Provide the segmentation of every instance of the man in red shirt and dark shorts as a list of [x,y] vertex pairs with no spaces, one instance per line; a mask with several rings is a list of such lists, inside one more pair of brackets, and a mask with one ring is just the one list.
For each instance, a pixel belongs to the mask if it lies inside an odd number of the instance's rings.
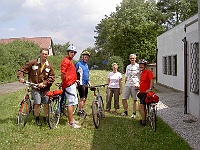
[[145,101],[147,93],[151,91],[154,85],[154,78],[153,73],[149,70],[146,69],[147,63],[148,62],[144,59],[140,59],[142,60],[139,60],[138,65],[139,63],[140,72],[141,70],[140,75],[140,82],[139,93],[137,95],[140,100],[140,111],[142,118],[142,120],[140,120],[140,125],[143,127],[147,126],[146,125],[146,114],[147,112],[146,107],[146,103]]
[[74,47],[72,43],[67,49],[67,55],[63,60],[61,64],[61,72],[62,88],[67,101],[68,101],[68,107],[67,111],[68,115],[68,125],[73,128],[80,128],[80,125],[79,127],[78,122],[73,119],[73,115],[74,105],[77,105],[78,103],[78,101],[76,89],[76,79],[77,81],[76,70],[74,65],[72,62],[73,57],[74,57],[77,52],[75,46]]

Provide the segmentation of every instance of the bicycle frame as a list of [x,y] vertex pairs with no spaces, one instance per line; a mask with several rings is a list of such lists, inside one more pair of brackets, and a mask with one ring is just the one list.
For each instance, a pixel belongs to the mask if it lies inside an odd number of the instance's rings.
[[102,85],[94,86],[90,87],[90,90],[94,92],[94,100],[92,102],[92,114],[95,127],[96,128],[98,128],[100,124],[100,118],[104,118],[105,116],[105,112],[104,107],[103,100],[100,93],[99,87],[104,87],[108,84],[104,84]]
[[[55,128],[57,128],[59,121],[60,117],[62,113],[67,117],[67,106],[65,96],[62,90],[61,89],[61,83],[56,83],[56,86],[60,87],[59,88],[59,90],[50,91],[45,95],[49,97],[49,105],[48,120],[48,124],[50,128],[50,129]],[[77,104],[74,109],[73,115],[74,114],[78,106]]]
[[153,131],[155,132],[156,131],[156,127],[157,115],[157,103],[151,103],[149,104],[148,105],[148,120],[150,123],[150,125]]
[[17,120],[18,128],[24,127],[26,124],[27,123],[29,114],[32,109],[33,111],[33,108],[30,96],[31,92],[30,88],[35,87],[33,88],[37,88],[38,86],[38,84],[33,83],[26,81],[24,81],[24,83],[27,87],[26,91],[27,91],[23,99],[20,104],[20,107],[18,113]]

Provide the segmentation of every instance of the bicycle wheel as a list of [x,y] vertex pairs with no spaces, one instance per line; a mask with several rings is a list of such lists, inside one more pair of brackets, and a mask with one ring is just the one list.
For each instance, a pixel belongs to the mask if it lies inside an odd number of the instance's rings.
[[59,122],[60,116],[60,112],[59,107],[60,109],[59,103],[59,99],[57,98],[50,101],[52,102],[49,103],[48,118],[48,124],[50,128],[50,129],[57,128]]
[[25,99],[21,102],[20,107],[18,114],[17,119],[18,128],[21,128],[25,126],[28,120],[28,118],[30,110],[30,100],[29,99]]
[[92,113],[93,121],[96,129],[97,128],[98,128],[100,124],[100,114],[98,108],[98,104],[96,100],[95,99],[92,103]]
[[100,97],[100,110],[101,118],[105,118],[105,112],[103,100],[101,96]]
[[151,112],[151,117],[150,115],[151,118],[150,125],[153,131],[155,132],[156,130],[156,113],[155,109],[152,109]]

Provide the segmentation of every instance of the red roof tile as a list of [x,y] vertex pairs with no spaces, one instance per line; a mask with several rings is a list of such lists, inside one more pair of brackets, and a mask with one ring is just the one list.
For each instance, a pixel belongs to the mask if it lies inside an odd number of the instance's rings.
[[50,42],[52,42],[51,39],[51,37],[38,37],[28,38],[22,37],[24,38],[14,38],[4,39],[0,39],[0,43],[2,43],[7,44],[12,42],[16,40],[29,41],[35,42],[34,43],[39,45],[41,49],[42,48],[48,48],[48,50],[51,45],[52,44],[53,47],[53,43]]

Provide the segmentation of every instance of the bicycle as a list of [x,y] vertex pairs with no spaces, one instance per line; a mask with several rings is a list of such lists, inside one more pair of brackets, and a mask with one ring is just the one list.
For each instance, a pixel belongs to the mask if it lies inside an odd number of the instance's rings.
[[104,87],[109,84],[104,84],[102,85],[92,86],[91,85],[90,90],[94,92],[94,100],[92,102],[92,115],[94,124],[96,129],[99,127],[100,123],[100,119],[106,118],[105,117],[105,113],[103,100],[101,94],[100,96],[100,92],[99,87]]
[[[68,103],[67,105],[65,96],[64,92],[61,90],[62,84],[62,83],[57,83],[54,85],[58,86],[59,89],[57,90],[55,90],[47,92],[46,96],[50,97],[49,98],[48,105],[49,105],[48,116],[48,124],[50,128],[50,129],[57,128],[58,126],[59,121],[62,113],[63,114],[67,117],[67,111]],[[74,106],[74,109],[73,114],[75,113],[78,108],[78,104]]]
[[149,121],[150,122],[150,126],[153,132],[154,131],[155,132],[156,131],[156,127],[157,115],[157,103],[151,103],[147,105],[148,116],[147,123]]
[[21,128],[25,126],[28,120],[29,113],[33,110],[34,105],[32,105],[31,98],[31,92],[30,88],[38,88],[38,84],[33,83],[28,81],[24,81],[24,83],[27,87],[26,91],[27,91],[23,99],[20,103],[20,106],[19,111],[17,116],[17,120],[18,128]]
[[156,92],[150,91],[152,92],[148,92],[146,97],[145,101],[147,105],[148,119],[146,120],[150,122],[150,125],[153,131],[155,132],[156,130],[157,112],[157,104],[159,101],[159,97],[154,93]]

